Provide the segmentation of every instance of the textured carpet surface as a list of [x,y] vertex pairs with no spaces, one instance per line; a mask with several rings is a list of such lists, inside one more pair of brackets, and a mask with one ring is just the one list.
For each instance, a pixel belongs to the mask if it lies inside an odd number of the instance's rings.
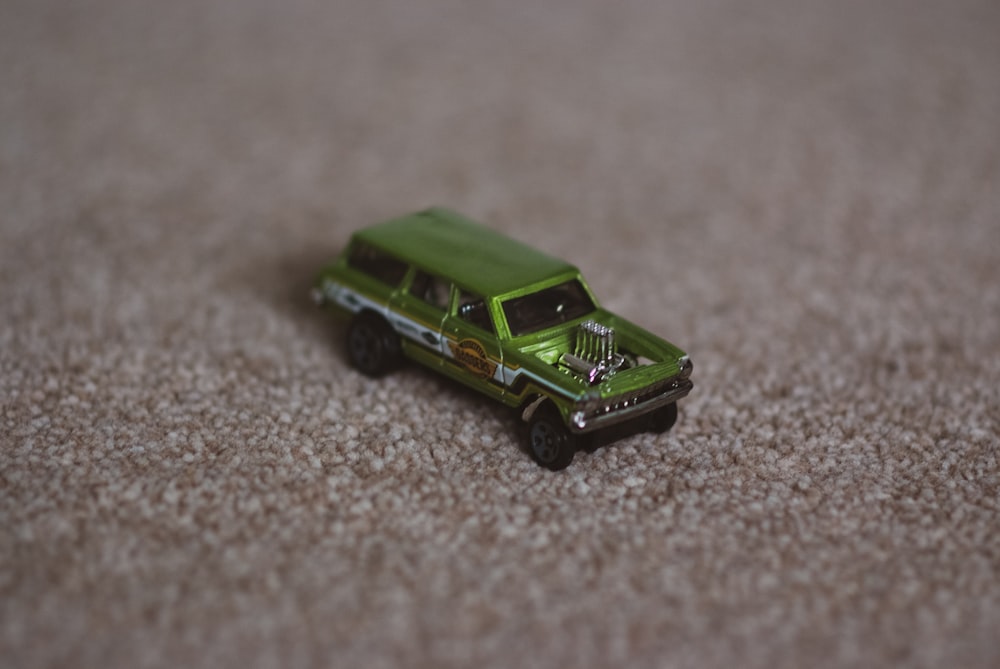
[[[6,667],[709,667],[1000,667],[1000,6],[995,2],[762,2],[288,1],[72,2],[9,0],[0,5],[0,660]],[[536,467],[521,447],[514,415],[416,367],[375,383],[348,369],[342,349],[343,326],[306,301],[308,281],[356,227],[430,205],[445,204],[581,266],[605,305],[679,344],[694,357],[696,387],[669,435],[630,435],[553,474]]]

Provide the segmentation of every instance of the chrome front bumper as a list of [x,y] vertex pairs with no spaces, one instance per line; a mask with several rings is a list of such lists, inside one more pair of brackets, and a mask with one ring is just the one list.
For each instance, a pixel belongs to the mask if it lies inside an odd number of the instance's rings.
[[658,386],[641,389],[636,392],[615,397],[590,400],[582,403],[571,413],[568,427],[573,433],[582,434],[630,420],[652,412],[687,396],[693,388],[691,379],[681,379],[676,377]]

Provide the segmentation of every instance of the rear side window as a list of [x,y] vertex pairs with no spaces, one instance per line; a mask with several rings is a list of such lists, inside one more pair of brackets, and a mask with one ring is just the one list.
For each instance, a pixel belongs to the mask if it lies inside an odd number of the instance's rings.
[[407,264],[385,253],[366,244],[358,243],[351,250],[348,257],[348,265],[378,280],[391,286],[399,285],[407,271]]
[[410,287],[410,293],[431,305],[443,311],[448,308],[450,296],[450,282],[417,269],[414,279]]

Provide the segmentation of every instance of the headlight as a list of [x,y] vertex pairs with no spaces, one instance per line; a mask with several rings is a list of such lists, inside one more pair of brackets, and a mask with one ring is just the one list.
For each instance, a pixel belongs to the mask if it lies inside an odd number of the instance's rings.
[[693,370],[693,364],[689,357],[686,355],[680,358],[678,362],[679,370],[679,377],[682,379],[686,379],[690,377]]

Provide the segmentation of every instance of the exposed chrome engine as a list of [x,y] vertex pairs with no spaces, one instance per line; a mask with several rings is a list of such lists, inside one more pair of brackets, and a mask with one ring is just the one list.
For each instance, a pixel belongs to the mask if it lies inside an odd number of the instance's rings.
[[577,330],[573,352],[563,354],[559,362],[572,371],[585,377],[589,383],[593,385],[611,376],[625,364],[625,357],[618,352],[613,329],[590,319],[580,324]]

